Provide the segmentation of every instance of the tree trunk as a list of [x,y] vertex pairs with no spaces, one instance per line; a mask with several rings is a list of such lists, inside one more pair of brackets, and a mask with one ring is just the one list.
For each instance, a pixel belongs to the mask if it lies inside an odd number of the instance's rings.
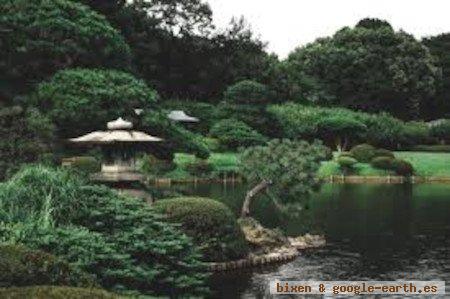
[[257,185],[247,192],[242,208],[241,215],[242,218],[248,217],[250,214],[250,205],[254,197],[262,191],[264,190],[272,184],[272,181],[263,179],[258,185]]

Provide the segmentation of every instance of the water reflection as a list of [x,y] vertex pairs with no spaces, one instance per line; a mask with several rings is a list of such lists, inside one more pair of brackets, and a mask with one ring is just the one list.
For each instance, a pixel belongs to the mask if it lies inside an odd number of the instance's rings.
[[[219,275],[214,278],[211,284],[217,298],[262,298],[267,296],[268,281],[275,279],[312,280],[445,280],[450,286],[450,186],[434,184],[425,185],[325,185],[318,194],[314,195],[310,203],[311,208],[308,214],[296,217],[279,213],[267,198],[261,198],[253,208],[255,217],[268,226],[281,226],[288,234],[297,235],[307,230],[320,231],[326,233],[328,244],[324,249],[305,252],[293,262],[287,264]],[[247,188],[242,185],[226,186],[215,184],[209,185],[185,186],[184,192],[219,199],[238,213]]]

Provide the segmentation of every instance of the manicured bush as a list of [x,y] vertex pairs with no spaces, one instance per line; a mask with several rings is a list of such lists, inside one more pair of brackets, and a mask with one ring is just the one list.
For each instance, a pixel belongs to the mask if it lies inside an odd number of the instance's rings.
[[384,169],[385,170],[389,170],[393,169],[393,166],[394,158],[387,156],[377,156],[372,159],[371,164],[374,168]]
[[350,150],[350,152],[358,162],[361,162],[366,163],[370,162],[375,155],[376,148],[371,145],[367,144],[361,144],[354,147]]
[[214,169],[213,165],[206,160],[200,159],[195,159],[194,161],[188,162],[185,166],[185,168],[191,175],[199,177],[206,176],[214,170]]
[[[134,198],[126,198],[105,187],[87,186],[68,172],[41,167],[30,167],[17,174],[9,181],[0,186],[0,222],[11,223],[29,223],[34,224],[26,229],[10,233],[10,239],[22,243],[31,248],[40,249],[62,257],[69,262],[75,264],[88,273],[94,274],[103,287],[119,291],[139,292],[143,294],[175,296],[180,295],[201,295],[205,293],[206,266],[199,261],[200,255],[189,238],[151,209],[146,203]],[[2,227],[3,235],[9,232]]]
[[72,69],[68,69],[57,72],[49,81],[40,83],[32,97],[39,109],[53,120],[63,137],[72,137],[95,130],[105,130],[107,122],[119,117],[130,118],[135,117],[134,108],[153,109],[157,96],[155,91],[147,86],[145,82],[136,78],[130,74],[114,70]]
[[430,132],[431,136],[432,136],[438,139],[442,142],[445,143],[450,141],[450,119],[446,119],[436,124],[431,127]]
[[200,247],[206,261],[223,261],[239,259],[244,257],[248,251],[244,236],[238,224],[235,216],[230,209],[220,202],[211,199],[205,198],[181,197],[181,198],[168,199],[159,201],[155,204],[156,209],[168,215],[170,220],[177,223],[181,223],[183,231],[194,239],[195,243]]
[[259,145],[264,143],[268,140],[256,131],[243,122],[233,119],[225,119],[220,121],[213,126],[210,131],[211,136],[218,139],[221,145],[226,149],[231,150],[235,150],[240,147],[245,147],[255,145]]
[[10,245],[0,245],[0,287],[4,287],[40,285],[58,285],[77,286],[90,287],[95,286],[94,279],[66,262],[56,257],[42,251],[32,250],[20,245],[8,244]]
[[351,157],[347,156],[342,156],[338,158],[337,161],[340,166],[346,167],[350,167],[354,165],[358,162],[357,160]]
[[399,159],[395,159],[392,164],[392,166],[394,170],[398,175],[405,176],[410,176],[414,174],[414,168],[411,163],[408,162],[404,160]]
[[258,104],[267,103],[270,97],[268,88],[263,84],[250,80],[243,80],[232,85],[228,87],[224,94],[224,99],[229,102],[239,104]]
[[32,298],[59,299],[63,298],[68,299],[87,299],[85,298],[94,299],[123,299],[127,298],[99,289],[87,288],[63,287],[51,286],[36,286],[34,287],[10,288],[0,288],[0,297],[2,298],[15,299]]
[[355,159],[351,157],[347,156],[342,156],[338,158],[337,159],[336,161],[342,169],[344,173],[345,174],[346,174],[350,173],[353,169],[353,168],[358,161]]
[[393,152],[389,150],[380,148],[376,148],[374,152],[374,158],[379,157],[386,157],[395,158],[395,156]]
[[362,140],[365,136],[367,128],[363,123],[353,118],[337,115],[339,116],[332,116],[324,118],[318,121],[317,126],[317,132],[319,137],[323,140],[330,146],[339,150],[343,149],[345,150],[348,145],[357,141]]

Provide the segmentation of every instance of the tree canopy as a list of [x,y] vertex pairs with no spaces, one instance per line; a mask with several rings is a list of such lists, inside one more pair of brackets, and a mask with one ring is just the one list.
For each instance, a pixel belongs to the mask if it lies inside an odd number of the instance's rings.
[[[427,48],[412,36],[402,31],[396,32],[386,22],[378,20],[362,20],[359,25],[353,28],[346,27],[335,33],[332,37],[321,38],[306,46],[297,49],[290,54],[286,62],[290,79],[291,88],[297,89],[297,97],[315,100],[320,104],[338,105],[372,112],[387,111],[404,118],[417,118],[427,98],[435,92],[437,82],[440,78],[440,72]],[[304,81],[311,83],[318,90],[322,89],[326,93],[313,97],[304,92],[312,88]]]
[[130,50],[121,34],[109,24],[105,17],[97,13],[86,6],[71,0],[38,0],[34,1],[22,0],[5,0],[0,7],[0,27],[2,31],[0,37],[0,73],[5,83],[0,90],[4,97],[9,98],[15,95],[26,92],[30,86],[50,76],[59,69],[74,67],[107,67],[124,69],[128,68],[131,56]]

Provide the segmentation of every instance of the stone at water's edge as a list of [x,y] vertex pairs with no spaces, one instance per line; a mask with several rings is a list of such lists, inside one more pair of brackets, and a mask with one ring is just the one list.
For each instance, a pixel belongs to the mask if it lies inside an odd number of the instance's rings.
[[303,236],[295,237],[286,237],[281,231],[265,228],[257,221],[252,218],[246,218],[244,219],[239,219],[239,223],[244,233],[246,240],[251,245],[252,251],[246,259],[221,263],[210,263],[209,267],[211,271],[223,271],[248,267],[263,265],[291,260],[298,256],[300,250],[325,246],[326,241],[324,236],[307,234]]

